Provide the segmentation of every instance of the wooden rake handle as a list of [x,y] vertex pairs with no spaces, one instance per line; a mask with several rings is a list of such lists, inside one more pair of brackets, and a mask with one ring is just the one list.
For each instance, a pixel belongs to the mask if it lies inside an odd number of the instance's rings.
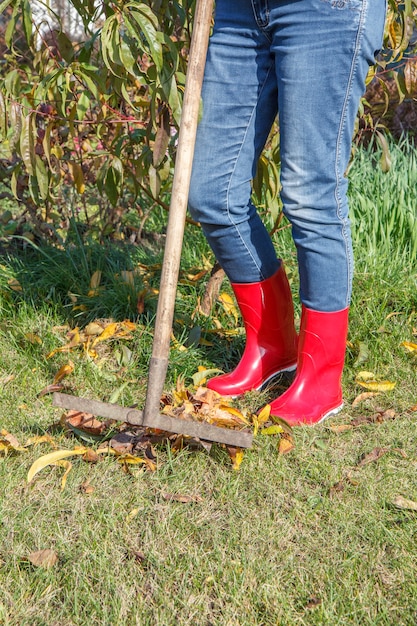
[[163,392],[168,364],[169,353],[176,294],[186,215],[194,149],[197,128],[201,91],[213,10],[213,0],[198,0],[197,2],[189,57],[174,175],[163,262],[151,360],[149,366],[147,391],[144,412],[144,425],[152,425],[152,416],[159,414],[161,396]]

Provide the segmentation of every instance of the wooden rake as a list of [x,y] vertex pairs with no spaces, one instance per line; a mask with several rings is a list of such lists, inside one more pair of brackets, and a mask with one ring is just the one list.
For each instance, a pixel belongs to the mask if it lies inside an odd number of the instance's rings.
[[59,393],[54,393],[53,402],[55,406],[89,413],[106,418],[193,437],[203,440],[218,442],[237,447],[247,448],[252,445],[252,433],[233,430],[212,425],[204,422],[190,421],[171,417],[160,413],[160,399],[163,392],[168,364],[171,335],[186,215],[203,77],[213,10],[213,0],[198,0],[196,8],[188,66],[171,198],[154,335],[152,354],[149,367],[147,390],[144,411]]

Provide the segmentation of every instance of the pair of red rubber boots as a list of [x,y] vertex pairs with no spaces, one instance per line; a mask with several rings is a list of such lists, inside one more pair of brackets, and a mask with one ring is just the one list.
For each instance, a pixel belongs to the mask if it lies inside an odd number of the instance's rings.
[[296,369],[296,376],[290,387],[280,396],[271,403],[271,415],[282,418],[291,425],[315,424],[338,412],[343,406],[341,382],[345,355],[348,321],[348,308],[335,312],[319,312],[303,307],[298,338],[294,325],[294,313],[291,293],[283,264],[270,279],[255,283],[243,284],[231,283],[243,318],[246,335],[246,343],[242,358],[234,371],[208,380],[207,386],[224,396],[238,396],[249,390],[262,389],[271,378],[282,372]]

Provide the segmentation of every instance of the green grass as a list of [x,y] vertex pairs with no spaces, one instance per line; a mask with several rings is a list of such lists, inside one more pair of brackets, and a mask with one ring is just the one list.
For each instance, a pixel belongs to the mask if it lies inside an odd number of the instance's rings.
[[[360,152],[351,173],[351,203],[355,218],[356,270],[344,383],[345,410],[337,417],[313,429],[299,428],[294,432],[296,448],[286,456],[279,455],[275,438],[258,436],[252,449],[246,452],[240,470],[233,472],[226,450],[214,445],[210,453],[185,449],[175,453],[165,445],[157,449],[158,470],[151,474],[133,466],[127,475],[112,456],[92,465],[75,457],[65,490],[61,491],[62,468],[48,467],[28,486],[25,479],[32,461],[51,450],[46,443],[25,452],[0,457],[0,624],[6,626],[270,626],[285,625],[414,626],[417,622],[416,512],[396,508],[392,501],[399,495],[417,502],[416,412],[410,410],[417,402],[416,357],[401,346],[402,341],[417,342],[417,264],[409,229],[396,223],[385,238],[390,196],[395,215],[416,203],[409,160],[393,148],[393,171],[384,175],[374,168],[375,155]],[[92,243],[63,250],[27,247],[5,249],[0,267],[0,424],[23,443],[31,436],[51,432],[59,447],[70,448],[80,443],[52,426],[61,417],[47,396],[37,395],[53,378],[59,367],[71,359],[76,367],[65,383],[73,393],[107,400],[120,388],[119,403],[143,405],[156,296],[147,295],[144,315],[137,316],[135,290],[143,288],[143,276],[132,289],[120,282],[120,272],[161,261],[162,244],[150,243],[145,247],[99,246]],[[181,342],[197,324],[212,345],[200,345],[181,351],[173,347],[166,387],[172,387],[180,374],[189,385],[198,365],[230,367],[236,362],[244,337],[230,338],[210,333],[216,317],[225,328],[235,323],[217,304],[209,318],[193,315],[197,299],[203,295],[204,281],[180,284],[174,333]],[[50,351],[66,342],[62,325],[81,326],[95,318],[137,321],[133,338],[104,344],[96,361],[87,359],[81,350],[46,358]],[[363,368],[397,384],[394,390],[352,407],[352,402],[362,390],[355,382],[356,374]],[[202,266],[202,255],[210,255],[198,229],[188,228],[182,262],[183,277]],[[395,419],[363,424],[345,432],[333,432],[328,426],[347,424],[354,418],[369,417],[389,409],[395,411]],[[60,559],[52,569],[34,568],[26,559],[33,551],[54,548]],[[288,231],[277,242],[284,255],[295,295],[297,290],[296,263]],[[101,294],[88,297],[91,275],[98,269],[102,270]],[[378,460],[360,466],[361,458],[379,446],[387,451]],[[245,401],[254,409],[269,398],[267,393],[250,395]],[[188,504],[165,498],[167,493],[193,497]],[[158,287],[158,268],[145,277],[151,287]],[[8,280],[17,278],[23,291],[12,291]],[[130,360],[121,359],[123,344],[133,353]],[[95,491],[87,495],[80,486],[88,480]],[[74,310],[73,293],[86,310]],[[382,216],[376,223],[371,207],[376,205]],[[28,333],[38,336],[42,343],[31,343]],[[358,363],[359,354],[368,356]]]

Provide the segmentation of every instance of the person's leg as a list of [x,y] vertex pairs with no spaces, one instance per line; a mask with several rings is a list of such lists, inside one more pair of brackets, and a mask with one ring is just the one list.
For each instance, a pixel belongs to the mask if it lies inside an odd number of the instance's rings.
[[274,59],[270,53],[268,40],[259,29],[254,16],[250,0],[219,0],[216,4],[214,30],[210,40],[202,93],[202,116],[198,126],[189,196],[189,209],[193,218],[199,221],[216,257],[232,283],[251,283],[269,278],[275,273],[279,265],[270,237],[250,199],[251,193],[251,181],[256,171],[257,162],[277,112],[277,94]]
[[202,118],[198,127],[189,198],[190,214],[199,222],[217,258],[231,282],[244,322],[246,333],[245,352],[237,368],[231,373],[210,380],[208,386],[224,395],[237,395],[251,389],[259,388],[274,374],[295,367],[297,338],[294,327],[292,299],[286,277],[267,231],[251,201],[251,181],[255,173],[258,159],[277,113],[277,92],[274,59],[270,52],[270,41],[261,28],[262,16],[255,13],[250,0],[219,0],[216,4],[215,26],[210,42],[202,94]]
[[318,422],[342,407],[341,378],[343,369],[353,268],[352,247],[348,214],[346,169],[349,161],[354,124],[360,97],[364,91],[367,72],[377,50],[381,47],[385,14],[385,0],[270,0],[270,24],[276,61],[281,141],[282,172],[281,176],[284,211],[291,223],[299,261],[300,295],[303,308],[296,379],[287,391],[271,405],[272,414],[282,417],[293,424]]

